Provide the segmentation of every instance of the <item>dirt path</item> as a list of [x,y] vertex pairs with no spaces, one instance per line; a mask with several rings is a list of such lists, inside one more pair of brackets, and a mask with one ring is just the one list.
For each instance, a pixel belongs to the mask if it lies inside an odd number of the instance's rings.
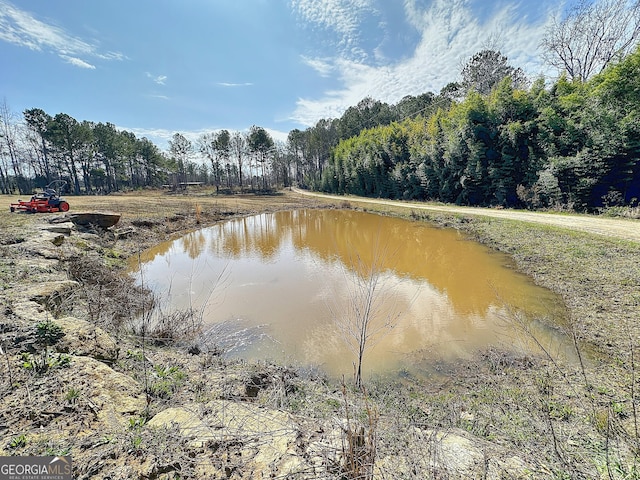
[[631,219],[619,219],[600,217],[589,215],[573,215],[494,209],[474,207],[464,207],[444,205],[433,205],[417,202],[407,202],[349,196],[338,196],[321,194],[298,189],[293,190],[299,194],[346,201],[353,203],[363,203],[407,208],[417,210],[425,210],[468,215],[475,215],[544,224],[616,238],[640,243],[640,221]]

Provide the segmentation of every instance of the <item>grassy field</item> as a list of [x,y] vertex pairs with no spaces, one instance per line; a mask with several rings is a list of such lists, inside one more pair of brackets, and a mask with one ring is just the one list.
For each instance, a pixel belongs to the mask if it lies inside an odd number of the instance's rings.
[[[408,478],[458,478],[412,455],[409,446],[418,441],[419,431],[463,431],[482,444],[487,457],[499,449],[507,457],[511,454],[524,464],[516,478],[640,478],[640,439],[638,421],[637,351],[640,337],[640,244],[531,223],[438,212],[416,211],[372,204],[362,208],[457,229],[483,243],[512,256],[519,270],[531,276],[535,282],[561,295],[567,305],[568,324],[551,326],[564,332],[580,354],[578,360],[569,362],[543,351],[538,355],[515,355],[491,349],[464,363],[435,365],[440,374],[425,378],[402,377],[369,381],[366,394],[355,392],[364,426],[375,429],[379,458],[396,452],[422,474]],[[122,213],[118,228],[135,228],[135,235],[116,241],[110,236],[96,237],[94,247],[83,245],[93,256],[125,255],[166,239],[168,235],[201,227],[235,216],[300,207],[355,208],[355,201],[311,199],[289,192],[268,196],[240,195],[218,197],[203,190],[185,195],[151,192],[103,197],[68,197],[72,211],[107,210]],[[321,424],[345,414],[338,384],[289,372],[295,389],[276,382],[260,397],[263,404]],[[193,401],[222,387],[209,383],[214,375],[181,350],[155,349],[152,357],[156,365],[172,365],[187,373],[180,387],[153,398],[152,412]],[[12,290],[19,256],[8,249],[16,241],[34,234],[34,224],[46,222],[48,215],[9,214],[8,203],[16,197],[0,197],[7,205],[7,212],[0,214],[0,245],[7,245],[2,251],[0,270],[6,291]],[[229,379],[253,374],[261,368],[269,374],[284,377],[282,367],[233,366],[216,363]],[[140,364],[134,355],[120,360],[119,370],[144,380]],[[7,424],[32,426],[12,418],[6,403],[1,413]],[[26,455],[39,453],[33,443],[10,451]],[[92,451],[71,442],[80,459]],[[374,425],[371,421],[372,404],[381,419]],[[136,353],[140,347],[134,343],[122,347]],[[133,461],[125,451],[117,450],[124,461]],[[152,446],[151,437],[143,440]]]

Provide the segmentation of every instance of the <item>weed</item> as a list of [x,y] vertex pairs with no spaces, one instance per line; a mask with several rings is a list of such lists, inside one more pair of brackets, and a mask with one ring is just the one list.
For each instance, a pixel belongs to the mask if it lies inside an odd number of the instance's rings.
[[303,411],[306,404],[305,400],[301,398],[290,398],[287,403],[287,407],[290,412],[294,413],[298,413]]
[[91,248],[88,243],[82,240],[78,240],[76,239],[74,243],[74,245],[77,249],[86,251],[90,251],[92,249]]
[[112,249],[105,249],[103,252],[104,256],[108,258],[116,259],[120,259],[121,258],[121,254],[116,250]]
[[27,438],[25,434],[20,434],[12,439],[8,445],[8,448],[13,449],[17,449],[25,447],[27,444]]
[[3,355],[6,363],[9,383],[10,386],[13,386],[14,382],[13,381],[13,373],[12,369],[11,364],[7,350],[3,343],[0,347],[0,355]]
[[132,433],[129,439],[132,452],[137,454],[140,453],[143,441],[142,432],[143,427],[146,425],[147,420],[147,416],[138,416],[129,418],[129,431]]
[[131,446],[133,450],[139,450],[142,444],[143,439],[141,435],[137,434],[131,437]]
[[44,346],[52,346],[56,344],[65,334],[62,328],[57,324],[50,320],[46,320],[37,324],[36,329],[36,336],[39,343]]
[[69,456],[71,453],[72,449],[70,446],[62,447],[50,446],[45,449],[45,455],[47,456],[51,456],[58,457]]
[[146,423],[147,420],[145,416],[135,416],[137,417],[133,417],[129,418],[129,430],[136,431],[140,430]]
[[54,366],[62,368],[64,368],[68,367],[71,363],[71,356],[67,354],[61,353],[56,355],[56,362]]
[[[67,266],[67,272],[70,279],[78,281],[80,285],[77,291],[79,297],[82,302],[76,302],[76,308],[85,308],[83,312],[91,322],[102,327],[109,332],[120,333],[128,327],[133,318],[152,301],[144,290],[135,286],[132,278],[119,274],[116,269],[110,268],[103,261],[83,255],[70,261]],[[120,260],[107,258],[107,263],[113,264],[121,261]]]
[[34,354],[23,352],[21,358],[23,367],[35,373],[44,373],[51,368],[68,366],[71,362],[71,356],[64,354],[51,352],[48,348],[59,342],[62,337],[64,337],[64,332],[59,325],[49,320],[36,324],[36,344],[39,350]]
[[613,395],[614,392],[609,389],[608,387],[604,386],[598,386],[596,390],[600,395],[605,395],[609,396]]
[[126,357],[140,362],[144,361],[144,356],[142,352],[127,350]]
[[612,465],[610,470],[611,470],[617,474],[618,478],[626,479],[631,480],[635,480],[640,479],[640,468],[637,464],[626,465],[619,461]]
[[550,416],[555,419],[567,421],[574,413],[574,409],[570,405],[564,404],[559,402],[551,401],[548,406]]
[[21,355],[23,368],[27,369],[28,370],[35,370],[36,368],[36,364],[34,361],[33,355],[30,354],[24,351]]
[[39,354],[32,354],[25,352],[22,353],[21,358],[23,363],[22,364],[24,368],[38,374],[44,373],[53,368],[64,368],[69,366],[71,362],[71,357],[66,354],[57,353],[57,354],[52,353],[46,348]]
[[353,419],[353,408],[349,403],[346,386],[343,379],[342,386],[342,392],[346,419],[346,423],[343,427],[344,435],[342,445],[342,456],[343,460],[341,468],[345,479],[353,480],[357,479],[370,480],[374,478],[373,469],[375,463],[377,447],[377,432],[379,417],[378,409],[371,405],[366,391],[362,386],[362,391],[364,402],[364,410],[360,416],[360,420]]
[[617,402],[612,402],[611,407],[612,411],[618,418],[623,419],[627,418],[629,417],[629,413],[627,409],[623,403]]
[[72,387],[72,388],[69,389],[65,395],[65,400],[71,404],[75,404],[80,396],[80,390],[76,389]]
[[117,443],[117,437],[111,434],[107,434],[103,436],[102,436],[100,440],[100,443],[103,444],[108,444]]
[[153,379],[149,386],[147,393],[155,397],[167,399],[172,396],[175,392],[184,382],[186,378],[186,374],[177,366],[165,367],[155,365],[153,372]]
[[[157,345],[170,345],[190,341],[198,335],[202,330],[203,320],[202,316],[196,311],[190,308],[183,310],[177,310],[170,313],[157,312],[158,316],[157,320],[146,322],[138,328],[134,330],[134,334],[141,337],[145,337]],[[141,329],[145,329],[144,333]]]
[[640,218],[640,206],[609,206],[605,208],[601,209],[600,213],[604,216],[609,217],[620,217],[636,219]]

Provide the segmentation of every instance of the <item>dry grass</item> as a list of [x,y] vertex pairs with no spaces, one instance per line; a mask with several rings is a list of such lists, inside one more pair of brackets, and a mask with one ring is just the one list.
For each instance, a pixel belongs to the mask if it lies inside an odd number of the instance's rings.
[[216,196],[213,192],[204,189],[182,194],[176,194],[160,190],[135,192],[123,194],[104,196],[89,196],[67,197],[71,207],[71,211],[94,210],[103,210],[121,213],[124,219],[151,218],[161,218],[187,214],[194,215],[198,214],[204,216],[216,212],[223,214],[244,214],[317,205],[321,202],[290,194],[260,195],[245,194],[241,195],[224,195]]
[[[639,245],[561,229],[500,220],[484,220],[444,214],[413,213],[403,209],[403,214],[417,220],[426,220],[462,230],[486,244],[513,255],[519,268],[533,277],[536,282],[562,294],[579,335],[579,343],[589,354],[585,376],[578,365],[555,363],[546,358],[515,357],[496,351],[457,365],[443,365],[449,374],[425,379],[403,378],[369,385],[369,399],[380,412],[380,425],[375,444],[380,456],[400,454],[408,462],[423,466],[421,478],[444,478],[411,449],[411,435],[434,430],[462,429],[492,444],[505,446],[526,462],[532,478],[640,478],[636,419],[637,394],[635,357],[639,335],[637,320],[640,302]],[[303,198],[292,193],[270,196],[239,195],[218,197],[205,190],[186,195],[174,195],[163,192],[149,192],[103,197],[68,197],[72,210],[111,210],[122,214],[121,225],[140,225],[130,243],[111,241],[109,250],[131,252],[164,239],[169,234],[209,224],[232,216],[295,208],[340,205],[339,201]],[[139,379],[151,379],[146,391],[152,395],[155,410],[228,391],[232,394],[238,389],[233,379],[248,375],[248,367],[211,360],[205,369],[204,358],[188,357],[181,351],[133,348],[120,358],[119,370]],[[337,387],[292,377],[295,388],[264,389],[257,398],[299,414],[318,417],[334,415]],[[0,214],[0,239],[24,235],[31,223],[45,220],[47,215],[9,214],[7,204],[17,198],[0,197],[7,205],[6,214]],[[136,449],[113,442],[85,448],[70,438],[65,441],[78,453],[113,455],[134,461]],[[79,399],[67,409],[69,418],[90,418],[91,410]],[[10,419],[11,406],[22,405],[22,417],[28,418],[21,392],[14,392],[13,403],[5,405],[6,418],[15,424],[26,420]],[[146,453],[152,452],[159,436],[140,437]],[[44,401],[25,404],[34,412],[53,410]],[[31,443],[17,453],[41,454],[44,449]],[[184,455],[183,446],[171,444],[175,451],[174,460]],[[402,213],[384,205],[386,215]],[[138,432],[131,429],[132,441],[138,441]],[[15,372],[27,380],[28,374],[22,369]],[[32,385],[32,392],[51,393]],[[362,407],[353,411],[366,420]],[[187,378],[177,378],[174,372],[186,372]],[[225,378],[221,384],[213,384],[211,378]],[[190,460],[181,461],[187,478],[186,466]]]

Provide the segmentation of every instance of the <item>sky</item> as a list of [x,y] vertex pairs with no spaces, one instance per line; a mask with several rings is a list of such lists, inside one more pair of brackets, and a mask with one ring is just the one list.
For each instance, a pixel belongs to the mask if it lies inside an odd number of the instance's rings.
[[78,0],[0,0],[0,97],[17,115],[29,108],[40,108],[51,115],[67,113],[79,121],[107,122],[151,140],[164,149],[175,132],[195,141],[200,134],[220,130],[247,131],[253,124],[264,128],[277,140],[285,141],[288,133],[295,128],[304,130],[323,118],[335,118],[367,96],[393,105],[406,96],[439,91],[448,83],[458,80],[463,66],[475,52],[488,48],[501,51],[512,66],[522,68],[531,78],[556,76],[542,61],[539,45],[551,20],[561,14],[562,5],[555,0],[259,0],[121,0],[97,1]]

